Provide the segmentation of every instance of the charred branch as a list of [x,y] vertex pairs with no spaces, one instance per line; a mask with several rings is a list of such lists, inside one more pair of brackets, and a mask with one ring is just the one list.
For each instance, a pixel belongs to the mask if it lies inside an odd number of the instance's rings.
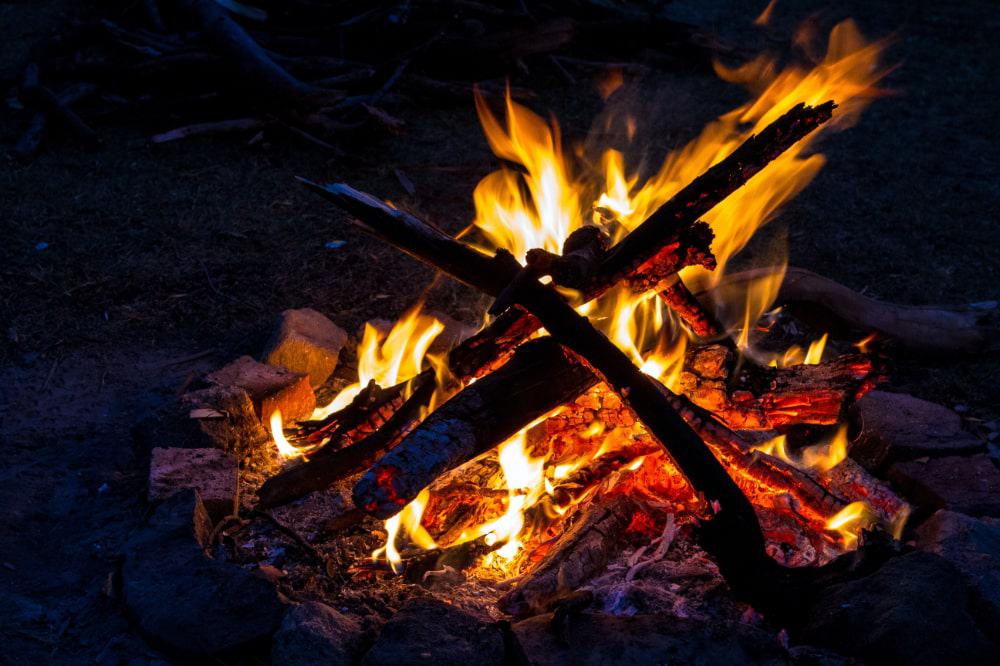
[[375,432],[357,443],[329,454],[324,454],[285,471],[267,480],[258,492],[258,505],[262,510],[282,505],[311,493],[328,487],[334,483],[366,469],[400,441],[418,422],[420,414],[433,396],[436,385],[432,375],[419,375],[420,383],[414,382],[412,394],[392,416]]

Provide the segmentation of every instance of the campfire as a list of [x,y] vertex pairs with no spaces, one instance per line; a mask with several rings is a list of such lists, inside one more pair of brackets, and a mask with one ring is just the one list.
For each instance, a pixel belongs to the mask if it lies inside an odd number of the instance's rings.
[[793,598],[845,555],[880,533],[898,537],[908,514],[908,505],[847,456],[846,408],[881,381],[882,362],[870,352],[873,336],[854,343],[859,351],[832,358],[826,332],[801,345],[775,348],[776,332],[791,321],[774,303],[789,278],[800,274],[783,263],[746,273],[730,273],[727,267],[758,229],[817,175],[825,161],[815,148],[820,137],[853,122],[878,92],[880,43],[867,43],[849,21],[832,31],[825,59],[812,69],[782,68],[766,57],[718,74],[755,92],[753,101],[722,116],[645,177],[618,150],[606,149],[597,165],[571,157],[556,127],[508,97],[502,114],[477,95],[477,109],[490,146],[503,164],[475,189],[476,220],[462,239],[453,238],[418,217],[344,184],[303,184],[350,213],[358,227],[494,299],[483,328],[441,352],[430,352],[446,325],[417,305],[388,330],[368,324],[357,351],[357,378],[307,418],[292,423],[275,410],[269,420],[274,443],[286,464],[258,490],[260,510],[272,509],[353,477],[353,505],[342,528],[372,516],[385,521],[386,542],[352,570],[357,575],[399,574],[414,581],[447,565],[492,580],[517,579],[498,601],[503,611],[520,617],[549,610],[603,571],[618,544],[631,538],[655,539],[630,563],[636,567],[665,553],[681,525],[699,525],[705,546],[736,595],[760,609],[786,615],[794,610]]

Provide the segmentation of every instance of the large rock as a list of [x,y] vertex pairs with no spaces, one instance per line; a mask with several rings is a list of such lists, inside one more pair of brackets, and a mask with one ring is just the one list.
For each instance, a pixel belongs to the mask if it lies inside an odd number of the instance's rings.
[[306,374],[296,373],[286,369],[261,363],[248,356],[242,356],[224,367],[210,374],[205,378],[212,384],[222,387],[237,387],[246,391],[253,405],[255,413],[264,426],[268,426],[272,413],[279,409],[286,423],[309,415],[315,407],[315,395]]
[[862,659],[864,663],[913,666],[951,664],[995,664],[1000,657],[997,646],[990,642],[977,626],[968,609],[970,600],[961,574],[940,556],[923,552],[913,552],[893,559],[869,576],[830,587],[811,608],[799,638]]
[[910,500],[925,509],[949,509],[972,515],[1000,515],[1000,471],[986,454],[965,457],[961,456],[918,460],[893,464],[889,470],[889,478],[903,493]]
[[205,508],[214,522],[234,513],[238,499],[238,466],[235,457],[221,450],[208,448],[154,448],[151,457],[148,485],[148,499],[152,502],[159,502],[184,489],[193,489],[197,491]]
[[955,566],[964,576],[972,595],[973,612],[980,624],[989,630],[992,636],[1000,636],[1000,519],[976,519],[963,514],[949,511],[938,511],[917,530],[919,548],[939,555]]
[[348,339],[348,334],[321,313],[311,309],[289,309],[281,314],[276,332],[268,344],[263,355],[264,362],[270,365],[283,367],[293,372],[307,374],[313,387],[323,384],[336,368],[340,353]]
[[873,391],[857,402],[852,409],[852,419],[860,431],[851,446],[851,456],[870,469],[878,468],[888,461],[897,461],[926,456],[951,455],[981,451],[984,443],[963,429],[959,415],[946,407],[904,394]]
[[426,598],[410,601],[387,622],[377,640],[362,662],[366,666],[396,666],[400,664],[426,664],[434,666],[501,666],[504,662],[504,648],[502,634],[496,626],[441,601]]
[[770,634],[746,625],[734,627],[657,615],[616,616],[593,613],[569,615],[556,633],[553,627],[551,615],[541,615],[515,624],[513,629],[532,664],[538,666],[560,666],[567,664],[590,666],[621,664],[659,666],[665,664],[790,664],[791,660],[774,634]]
[[326,666],[349,666],[356,661],[363,634],[362,626],[357,618],[345,615],[324,604],[316,602],[307,602],[291,609],[285,617],[278,632],[273,637],[271,657],[273,666],[311,666],[315,664]]
[[150,642],[188,660],[222,660],[246,650],[264,647],[281,622],[285,607],[273,585],[262,578],[231,564],[215,561],[206,556],[203,547],[209,540],[212,524],[195,490],[184,490],[167,499],[156,511],[145,528],[139,531],[127,544],[122,575],[122,589],[125,607],[142,633]]

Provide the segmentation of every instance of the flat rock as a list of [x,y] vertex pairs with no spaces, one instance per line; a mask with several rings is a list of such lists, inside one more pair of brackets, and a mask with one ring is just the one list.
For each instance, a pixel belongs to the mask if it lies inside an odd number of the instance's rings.
[[236,458],[220,449],[206,448],[154,448],[151,457],[148,485],[148,499],[152,502],[163,501],[182,489],[193,489],[197,491],[210,517],[216,522],[234,512],[238,501],[238,466]]
[[211,384],[224,387],[238,387],[246,391],[253,405],[255,413],[264,426],[268,428],[271,414],[279,409],[285,421],[291,421],[309,415],[315,407],[315,396],[309,381],[308,375],[259,362],[248,356],[242,356],[224,367],[210,374],[206,378]]
[[440,322],[444,327],[429,347],[429,351],[433,353],[446,352],[473,335],[478,331],[477,327],[469,325],[464,322],[455,319],[449,315],[440,311],[433,310],[426,313]]
[[801,634],[796,638],[841,652],[873,664],[905,664],[910,666],[952,664],[995,664],[1000,657],[1000,651],[977,626],[968,609],[970,600],[962,576],[956,568],[939,556],[925,552],[912,552],[889,561],[877,571],[863,578],[832,586],[823,592],[810,610]]
[[341,350],[347,342],[348,334],[329,319],[313,309],[290,309],[282,312],[274,335],[268,344],[263,355],[264,362],[270,365],[283,367],[293,372],[308,375],[311,385],[315,387],[324,383],[336,368]]
[[285,608],[273,584],[234,565],[209,559],[203,549],[211,532],[211,523],[196,490],[182,490],[164,501],[145,526],[132,537],[126,547],[122,576],[122,590],[125,608],[142,634],[153,644],[187,660],[224,660],[248,650],[258,650],[265,646],[281,622]]
[[1000,471],[986,454],[969,456],[957,456],[917,460],[893,464],[889,470],[889,478],[902,492],[905,497],[926,510],[948,509],[975,516],[990,515],[1000,515]]
[[984,443],[963,429],[960,416],[949,408],[904,394],[874,391],[865,396],[853,406],[851,416],[859,431],[851,446],[851,456],[870,469],[878,468],[888,461],[906,460],[923,456],[941,456],[981,451]]
[[504,662],[504,649],[503,638],[499,628],[444,602],[428,598],[409,601],[386,623],[375,643],[362,661],[363,666],[396,666],[400,664],[427,664],[435,666],[501,666]]
[[994,636],[1000,636],[1000,519],[979,519],[951,511],[938,511],[917,530],[918,548],[940,555],[959,570],[964,576],[972,597],[972,611],[977,620]]
[[327,666],[349,666],[355,663],[364,633],[360,621],[319,602],[307,602],[288,610],[279,630],[273,637],[271,656],[273,666],[311,666],[318,663]]
[[793,662],[775,636],[746,625],[733,627],[660,615],[617,616],[594,613],[571,614],[556,630],[550,613],[516,623],[513,628],[519,642],[534,666],[560,666],[567,664],[590,666],[621,664],[658,666],[664,664],[789,664]]

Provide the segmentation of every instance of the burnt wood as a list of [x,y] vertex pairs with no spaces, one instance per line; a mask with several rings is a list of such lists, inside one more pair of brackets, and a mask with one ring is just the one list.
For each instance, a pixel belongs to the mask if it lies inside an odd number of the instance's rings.
[[568,363],[560,346],[552,338],[543,338],[523,344],[503,367],[470,385],[439,407],[405,438],[405,446],[397,447],[381,458],[358,482],[353,493],[356,507],[378,517],[387,518],[397,513],[425,487],[446,472],[489,450],[518,432],[526,425],[579,395],[597,381],[590,370],[581,365]]
[[377,431],[353,445],[320,456],[284,471],[266,481],[258,492],[258,508],[267,509],[282,505],[316,491],[324,489],[338,481],[366,469],[388,450],[397,445],[419,420],[420,413],[430,401],[436,388],[433,373],[423,373],[412,380],[412,394],[392,416]]

